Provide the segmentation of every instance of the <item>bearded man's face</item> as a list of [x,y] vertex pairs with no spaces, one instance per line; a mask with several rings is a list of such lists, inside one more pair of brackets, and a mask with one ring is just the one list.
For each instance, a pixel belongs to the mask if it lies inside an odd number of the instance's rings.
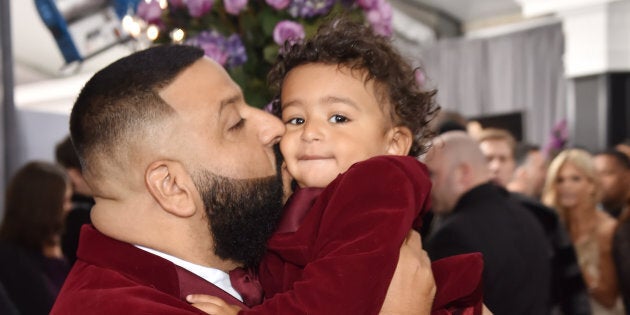
[[282,212],[282,182],[279,176],[250,179],[235,179],[219,176],[206,170],[194,173],[193,178],[203,200],[208,218],[210,231],[214,238],[215,254],[222,259],[231,260],[241,263],[246,267],[256,267],[266,251],[266,243],[276,228]]

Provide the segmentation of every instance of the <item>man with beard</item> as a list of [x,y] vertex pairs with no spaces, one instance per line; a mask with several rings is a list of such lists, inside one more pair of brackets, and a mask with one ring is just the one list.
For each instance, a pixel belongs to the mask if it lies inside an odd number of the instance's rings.
[[601,205],[606,212],[615,218],[619,218],[624,210],[630,202],[630,158],[623,153],[614,149],[609,149],[595,154],[593,160],[595,168],[599,177],[602,188]]
[[[82,231],[76,262],[52,310],[52,314],[197,314],[201,311],[185,302],[186,296],[192,293],[210,294],[243,308],[261,302],[260,292],[240,285],[254,282],[249,277],[236,277],[245,273],[240,267],[255,267],[264,252],[266,241],[274,229],[281,213],[282,182],[277,170],[273,147],[285,130],[278,119],[246,104],[240,89],[219,65],[203,56],[203,50],[185,46],[158,46],[123,58],[95,74],[85,86],[76,101],[70,117],[70,128],[73,144],[80,158],[85,179],[94,193],[96,203],[91,214],[93,226],[85,226]],[[398,293],[385,303],[396,315],[430,302],[432,287],[424,284],[431,275],[426,261],[416,256],[405,263],[417,268],[403,276],[395,275],[389,291]],[[402,289],[407,280],[416,277],[415,288]],[[418,296],[414,300],[406,291]]]

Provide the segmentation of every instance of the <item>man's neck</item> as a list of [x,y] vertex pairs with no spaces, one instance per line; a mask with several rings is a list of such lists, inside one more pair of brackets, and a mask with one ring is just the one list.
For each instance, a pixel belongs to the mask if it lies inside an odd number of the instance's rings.
[[508,191],[512,192],[519,193],[526,196],[533,197],[534,197],[532,192],[527,189],[527,185],[524,183],[517,181],[512,181],[505,187]]

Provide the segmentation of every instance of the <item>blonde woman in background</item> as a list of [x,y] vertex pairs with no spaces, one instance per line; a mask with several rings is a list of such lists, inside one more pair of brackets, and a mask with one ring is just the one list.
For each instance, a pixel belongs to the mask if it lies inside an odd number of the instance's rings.
[[593,314],[624,314],[622,303],[618,293],[617,278],[611,252],[613,234],[617,224],[616,220],[603,211],[597,208],[601,191],[600,185],[594,167],[591,154],[581,149],[569,149],[561,152],[550,164],[543,193],[543,202],[547,205],[556,209],[561,219],[569,233],[576,250],[580,267],[590,295]]

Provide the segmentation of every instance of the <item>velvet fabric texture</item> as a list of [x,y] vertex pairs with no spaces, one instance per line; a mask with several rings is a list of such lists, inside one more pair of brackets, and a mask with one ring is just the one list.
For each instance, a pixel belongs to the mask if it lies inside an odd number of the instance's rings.
[[185,301],[185,295],[192,293],[202,293],[216,296],[231,304],[246,308],[244,304],[216,286],[165,259],[154,255],[129,244],[115,240],[104,235],[88,224],[82,228],[76,262],[71,271],[53,307],[51,314],[165,314],[205,314]]
[[[248,314],[378,314],[382,305],[397,263],[400,247],[405,237],[412,227],[421,225],[421,216],[429,209],[431,183],[425,166],[412,157],[394,156],[380,156],[355,164],[346,172],[338,177],[324,189],[308,188],[297,190],[287,203],[280,225],[268,245],[268,253],[260,266],[260,279],[267,298],[263,304],[241,313]],[[438,294],[435,314],[450,314],[448,307],[460,311],[468,309],[468,314],[480,313],[482,300],[480,282],[483,263],[479,254],[456,258],[439,270]],[[462,270],[455,279],[449,279],[449,271]],[[452,302],[464,297],[472,299],[461,305]],[[443,292],[441,288],[459,288],[455,291]]]

